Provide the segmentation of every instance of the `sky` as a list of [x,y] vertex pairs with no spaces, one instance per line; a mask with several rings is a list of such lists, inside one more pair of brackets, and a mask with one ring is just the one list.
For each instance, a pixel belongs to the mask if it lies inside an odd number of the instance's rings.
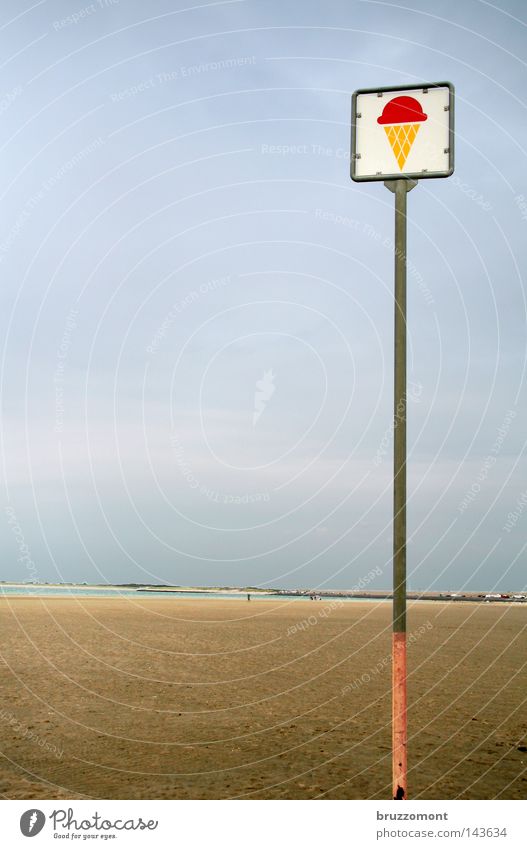
[[421,180],[408,198],[408,589],[516,591],[525,588],[527,479],[525,454],[527,185],[525,179],[525,5],[517,0],[397,3],[374,0],[237,0],[209,3],[122,0],[5,2],[0,10],[1,68],[0,101],[1,451],[0,580],[166,583],[185,585],[387,589],[391,586],[393,405],[393,197],[380,182],[353,183],[349,176],[350,104],[354,89],[449,80],[456,87],[455,173],[447,179]]

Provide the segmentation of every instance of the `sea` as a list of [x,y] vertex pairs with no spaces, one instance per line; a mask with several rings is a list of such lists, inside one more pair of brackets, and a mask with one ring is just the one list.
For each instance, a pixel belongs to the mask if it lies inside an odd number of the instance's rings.
[[[198,591],[170,590],[157,591],[124,587],[100,587],[81,585],[59,585],[55,586],[30,584],[19,585],[15,584],[0,584],[0,595],[11,597],[20,596],[50,597],[123,598],[152,598],[169,600],[174,598],[187,599],[223,599],[247,602],[247,592]],[[309,600],[309,595],[261,593],[251,592],[251,601],[302,601]],[[328,596],[322,594],[317,594],[317,600],[328,602],[356,602],[362,599]],[[377,602],[385,599],[376,599]]]

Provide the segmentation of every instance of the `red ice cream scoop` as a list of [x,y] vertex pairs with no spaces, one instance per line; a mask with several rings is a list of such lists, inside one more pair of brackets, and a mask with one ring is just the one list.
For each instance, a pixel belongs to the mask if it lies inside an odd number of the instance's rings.
[[391,99],[385,106],[381,116],[376,120],[380,124],[405,124],[426,121],[428,116],[424,113],[420,104],[416,99],[408,96],[402,96]]

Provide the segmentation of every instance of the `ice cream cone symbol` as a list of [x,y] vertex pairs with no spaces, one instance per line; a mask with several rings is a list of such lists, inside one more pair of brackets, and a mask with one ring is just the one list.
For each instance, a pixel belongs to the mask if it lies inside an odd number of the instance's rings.
[[389,101],[384,108],[382,114],[376,121],[383,126],[388,140],[400,169],[402,171],[421,125],[428,117],[423,111],[421,105],[415,98],[407,96],[399,96]]

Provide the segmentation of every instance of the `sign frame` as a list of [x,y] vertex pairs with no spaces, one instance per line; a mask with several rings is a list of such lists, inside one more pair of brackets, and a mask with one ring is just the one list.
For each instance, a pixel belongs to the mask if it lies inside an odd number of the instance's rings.
[[[442,178],[451,176],[454,171],[454,154],[455,90],[452,82],[444,81],[442,82],[426,83],[357,89],[352,96],[350,171],[351,179],[355,182],[368,182],[398,180],[404,179],[411,180]],[[411,91],[417,92],[421,90],[425,93],[428,89],[449,88],[449,129],[448,133],[449,145],[449,166],[447,170],[430,172],[426,171],[399,173],[395,172],[370,175],[356,175],[357,153],[356,149],[357,131],[357,101],[359,96],[365,94],[376,94],[380,97],[385,93]]]

